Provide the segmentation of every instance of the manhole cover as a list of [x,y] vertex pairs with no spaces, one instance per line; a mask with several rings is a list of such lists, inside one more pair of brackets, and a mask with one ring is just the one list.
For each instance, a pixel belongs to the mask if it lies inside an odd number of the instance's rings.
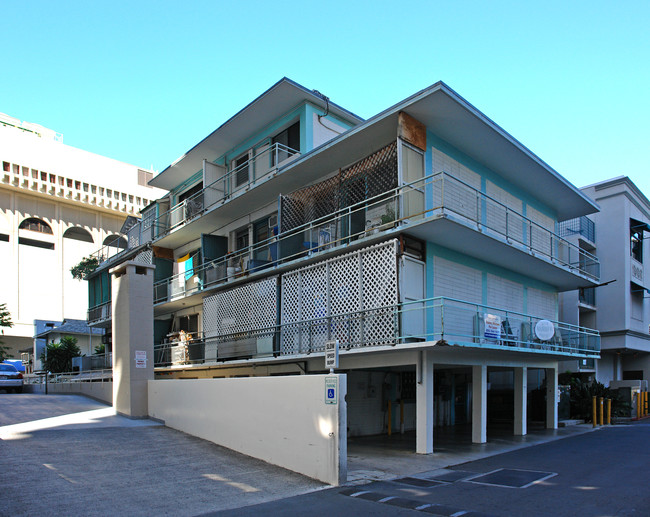
[[433,476],[427,478],[427,479],[440,482],[451,483],[476,475],[476,472],[460,471],[450,471]]
[[421,488],[430,488],[441,485],[442,483],[434,480],[424,479],[409,477],[403,477],[405,478],[395,479],[394,482],[405,484]]
[[465,480],[465,481],[474,483],[497,486],[516,488],[525,488],[537,482],[553,477],[558,474],[548,472],[512,469],[499,469],[494,471]]

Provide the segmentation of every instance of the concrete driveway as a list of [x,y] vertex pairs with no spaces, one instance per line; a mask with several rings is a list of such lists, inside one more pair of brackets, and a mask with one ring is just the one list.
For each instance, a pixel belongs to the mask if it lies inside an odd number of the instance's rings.
[[325,485],[289,471],[237,453],[148,420],[131,420],[114,414],[111,408],[80,396],[68,395],[0,394],[0,484],[2,488],[0,515],[130,515],[196,515],[257,504],[304,493]]

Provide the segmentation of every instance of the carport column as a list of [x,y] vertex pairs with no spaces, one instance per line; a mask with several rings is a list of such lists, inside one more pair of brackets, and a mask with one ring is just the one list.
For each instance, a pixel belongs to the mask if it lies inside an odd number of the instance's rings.
[[133,418],[146,418],[148,414],[148,381],[154,379],[153,360],[153,279],[155,266],[128,261],[110,270],[112,277],[112,325],[113,347],[113,406],[118,413]]
[[487,365],[476,365],[472,367],[473,378],[472,381],[472,443],[485,443],[487,440]]
[[416,453],[423,454],[428,454],[433,453],[433,426],[434,404],[433,381],[434,370],[433,367],[433,358],[430,351],[419,351],[416,367]]
[[527,367],[514,367],[514,435],[518,435],[523,436],[527,434]]
[[557,368],[546,368],[546,414],[546,428],[551,429],[558,429],[558,372]]

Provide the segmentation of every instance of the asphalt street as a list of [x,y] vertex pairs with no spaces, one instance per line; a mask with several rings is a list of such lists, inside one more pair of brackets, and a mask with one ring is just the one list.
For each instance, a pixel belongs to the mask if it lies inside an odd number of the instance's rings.
[[209,514],[222,517],[264,515],[274,516],[315,515],[358,516],[362,515],[401,516],[435,515],[472,517],[489,516],[563,517],[646,516],[650,515],[650,491],[647,480],[650,463],[650,420],[604,428],[594,432],[550,442],[443,469],[389,481],[382,481],[355,487],[333,488],[264,504]]

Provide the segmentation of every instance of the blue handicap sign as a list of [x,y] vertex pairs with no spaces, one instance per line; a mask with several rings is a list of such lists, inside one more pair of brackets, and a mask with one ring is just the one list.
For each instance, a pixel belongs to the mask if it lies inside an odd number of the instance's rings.
[[333,399],[335,396],[335,390],[330,388],[330,389],[327,390],[327,396],[329,399]]

